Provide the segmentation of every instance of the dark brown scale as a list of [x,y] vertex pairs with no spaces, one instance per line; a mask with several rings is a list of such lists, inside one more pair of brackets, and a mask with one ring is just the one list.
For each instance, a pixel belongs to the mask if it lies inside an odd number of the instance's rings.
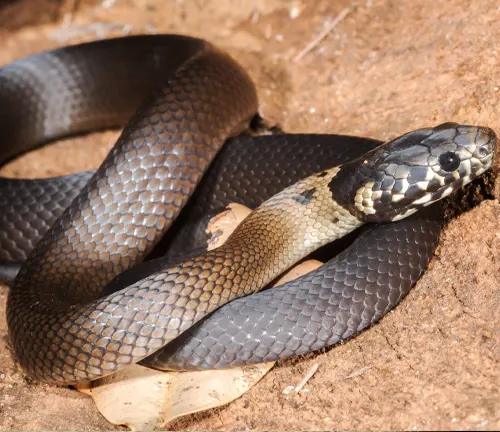
[[316,189],[312,187],[312,189],[307,190],[297,195],[298,196],[294,198],[299,204],[307,205],[311,200]]
[[[85,308],[77,307],[82,313],[72,317],[63,311],[69,306],[84,303],[96,298],[107,282],[142,259],[163,235],[186,202],[201,177],[227,138],[242,129],[257,111],[256,91],[246,73],[228,56],[202,41],[188,38],[172,37],[170,42],[172,49],[190,53],[178,67],[165,77],[164,85],[158,87],[128,123],[113,149],[82,191],[38,244],[30,258],[22,267],[9,294],[8,307],[8,322],[14,350],[24,368],[33,376],[41,380],[61,383],[95,378],[118,368],[123,359],[109,362],[103,359],[109,340],[102,336],[91,344],[90,352],[74,356],[70,353],[75,343],[85,349],[88,328],[97,333],[106,319],[111,317],[105,307],[126,311],[107,302],[95,302]],[[141,341],[141,335],[129,359],[140,357],[146,350]],[[52,321],[50,333],[33,333],[48,320]],[[38,307],[27,320],[25,305],[34,303]],[[128,322],[125,317],[122,321],[111,318],[111,325]],[[154,177],[157,183],[149,184],[147,180]],[[8,67],[17,74],[15,64]],[[72,335],[69,329],[78,330]]]

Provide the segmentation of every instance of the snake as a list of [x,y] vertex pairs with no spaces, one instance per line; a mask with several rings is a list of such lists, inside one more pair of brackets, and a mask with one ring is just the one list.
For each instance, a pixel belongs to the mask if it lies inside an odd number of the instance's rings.
[[[247,72],[227,54],[205,40],[177,35],[156,35],[109,39],[43,52],[0,68],[0,124],[3,161],[60,137],[126,124],[114,147],[96,171],[77,175],[79,186],[65,197],[71,201],[26,249],[8,294],[7,320],[13,353],[26,373],[37,380],[62,385],[94,380],[138,362],[164,369],[225,367],[292,356],[335,343],[370,325],[401,300],[426,267],[440,234],[434,217],[414,214],[453,193],[491,167],[496,147],[496,135],[490,128],[452,123],[416,130],[385,143],[352,137],[303,135],[233,138],[248,129],[258,110],[257,92]],[[217,177],[217,163],[225,164],[231,152],[259,151],[258,141],[269,149],[272,160],[279,152],[300,157],[299,147],[309,140],[311,152],[317,151],[312,173],[305,168],[274,183],[271,194],[254,200],[256,208],[218,249],[202,252],[196,251],[181,259],[141,261],[153,251],[184,207],[189,208],[198,183],[211,175]],[[289,267],[320,248],[366,225],[370,224],[349,248],[319,269],[287,285],[258,293]],[[3,179],[1,190],[60,188],[66,179],[28,182]],[[323,154],[342,154],[334,163]],[[192,239],[197,231],[187,217]],[[214,192],[200,188],[203,198]],[[245,322],[257,324],[252,330]],[[295,168],[304,162],[298,158]]]

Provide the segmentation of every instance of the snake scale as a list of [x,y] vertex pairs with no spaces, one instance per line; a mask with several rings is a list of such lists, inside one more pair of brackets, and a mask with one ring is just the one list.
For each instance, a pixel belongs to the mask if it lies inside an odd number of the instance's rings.
[[[262,143],[291,156],[298,149],[289,142],[311,141],[322,161],[311,165],[312,170],[292,168],[297,177],[284,175],[263,198],[237,196],[244,203],[257,207],[220,248],[176,261],[153,260],[142,265],[153,273],[142,273],[136,265],[152,251],[185,205],[196,210],[179,229],[177,238],[190,237],[194,244],[203,218],[194,218],[203,206],[189,200],[203,176],[206,185],[218,163],[225,164],[223,142],[244,130],[257,112],[257,97],[253,84],[243,69],[230,57],[205,41],[177,35],[131,37],[91,43],[35,55],[0,69],[2,152],[4,161],[37,145],[69,135],[122,124],[130,118],[115,146],[95,173],[80,174],[81,186],[63,196],[71,202],[31,244],[15,243],[21,266],[8,294],[7,317],[12,347],[25,372],[39,380],[63,385],[92,380],[142,360],[153,367],[182,369],[227,366],[286,357],[329,345],[370,325],[398,302],[426,267],[440,233],[434,215],[367,228],[350,247],[319,270],[280,288],[249,296],[263,288],[287,268],[320,247],[366,224],[398,221],[452,193],[491,167],[497,139],[491,129],[449,123],[412,132],[387,143],[346,137],[285,136],[262,137]],[[65,180],[57,179],[48,185],[2,180],[6,196],[31,187],[60,189]],[[225,154],[247,150],[257,138],[234,139]],[[108,284],[120,280],[137,279],[111,293]],[[321,155],[343,150],[343,158],[327,160]],[[257,186],[255,195],[260,195],[259,178],[246,180]],[[11,261],[12,252],[2,252],[2,261]],[[23,239],[22,228],[13,237]]]

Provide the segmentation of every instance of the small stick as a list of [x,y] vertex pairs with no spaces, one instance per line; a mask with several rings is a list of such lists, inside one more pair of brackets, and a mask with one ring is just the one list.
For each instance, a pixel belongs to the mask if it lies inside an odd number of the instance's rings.
[[103,0],[101,4],[101,8],[102,7],[106,9],[109,9],[113,7],[115,5],[116,1],[117,0]]
[[63,5],[69,4],[69,7],[65,7],[68,11],[64,13],[62,21],[62,27],[68,27],[72,24],[73,16],[77,9],[79,4],[79,0],[69,0]]
[[301,51],[292,59],[292,62],[297,62],[302,59],[305,55],[315,48],[339,23],[351,12],[351,8],[344,8],[340,13],[323,31]]
[[295,393],[298,394],[310,379],[317,371],[319,367],[319,364],[314,364],[309,370],[299,383],[294,387],[293,386],[289,386],[282,392],[285,394]]
[[344,378],[345,380],[354,378],[363,374],[372,368],[370,366],[366,366],[357,371],[352,373]]

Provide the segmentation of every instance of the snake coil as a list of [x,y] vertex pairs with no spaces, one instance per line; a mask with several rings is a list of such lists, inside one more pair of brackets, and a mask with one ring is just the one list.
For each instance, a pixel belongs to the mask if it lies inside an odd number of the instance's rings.
[[[171,35],[132,37],[96,42],[44,53],[10,64],[0,70],[0,129],[10,146],[4,146],[4,160],[38,145],[68,135],[123,123],[134,112],[113,149],[95,172],[80,175],[76,192],[60,193],[68,178],[33,182],[1,180],[0,198],[5,200],[31,188],[40,196],[53,187],[67,202],[54,211],[36,243],[9,242],[16,255],[4,248],[2,261],[24,261],[9,293],[7,316],[12,345],[22,367],[36,379],[65,385],[95,379],[139,361],[158,368],[222,367],[287,357],[329,345],[367,327],[400,301],[426,267],[439,236],[439,226],[431,215],[367,229],[346,251],[315,272],[281,288],[248,296],[217,309],[233,299],[261,290],[282,271],[311,252],[368,222],[397,221],[453,192],[490,167],[497,140],[491,129],[451,124],[416,131],[385,144],[351,137],[300,135],[234,139],[221,151],[224,141],[244,129],[257,110],[256,90],[245,72],[231,58],[203,40]],[[200,229],[206,221],[200,214],[214,211],[233,200],[257,208],[221,248],[171,264],[158,259],[137,267],[162,237],[185,205],[193,210],[176,232],[172,246],[187,238],[192,245],[201,245]],[[269,185],[262,185],[259,176],[246,181],[257,185],[253,196],[237,185],[221,191],[229,171],[220,170],[232,157],[241,158],[229,182],[235,184],[238,176],[256,164]],[[28,229],[16,229],[4,224],[0,239],[15,231],[14,240],[29,238]],[[296,157],[309,152],[315,155],[309,167]],[[113,279],[120,280],[115,292],[102,294]],[[21,199],[20,207],[37,221],[31,206]],[[11,211],[14,221],[23,212]],[[203,176],[201,190],[193,192]]]

